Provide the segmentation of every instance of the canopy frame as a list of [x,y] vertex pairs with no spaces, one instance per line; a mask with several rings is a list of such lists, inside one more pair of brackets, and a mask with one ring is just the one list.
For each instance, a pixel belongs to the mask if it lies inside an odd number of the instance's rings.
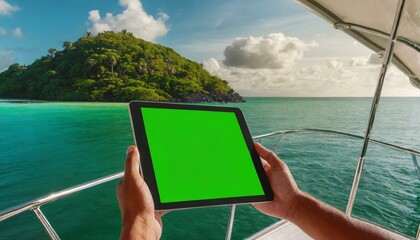
[[[377,53],[381,53],[385,51],[384,47],[381,46],[364,36],[361,32],[373,34],[377,36],[382,36],[388,38],[390,35],[381,31],[364,26],[358,25],[360,28],[356,27],[356,24],[347,23],[340,18],[315,0],[295,0],[299,3],[322,18],[331,23],[338,29],[339,29],[364,45],[370,49]],[[409,77],[410,83],[416,88],[420,89],[420,76],[417,75],[402,61],[398,57],[394,55],[392,61],[397,68],[398,68]],[[420,51],[420,43],[409,40],[405,38],[399,37],[397,41],[407,46],[416,50],[416,51]],[[348,25],[350,24],[354,27],[348,27]],[[347,27],[345,27],[346,23]]]

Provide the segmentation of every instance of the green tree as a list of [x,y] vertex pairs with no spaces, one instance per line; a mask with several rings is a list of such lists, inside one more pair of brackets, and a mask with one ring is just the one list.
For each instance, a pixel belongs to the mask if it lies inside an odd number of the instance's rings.
[[48,53],[51,55],[49,56],[53,58],[57,52],[58,51],[54,48],[50,48],[48,51]]
[[137,38],[131,33],[123,29],[120,33],[110,32],[103,32],[94,36],[89,32],[75,42],[67,41],[63,42],[63,50],[59,51],[53,48],[48,50],[48,55],[41,57],[28,66],[22,66],[18,64],[12,64],[7,70],[0,73],[0,97],[15,98],[23,98],[74,101],[127,101],[135,99],[159,101],[200,101],[204,99],[208,101],[241,101],[241,97],[231,89],[227,82],[211,75],[203,69],[201,65],[182,57],[172,49]]
[[69,50],[70,50],[73,45],[71,41],[65,41],[63,44],[63,48],[68,51]]
[[117,58],[115,54],[110,54],[109,56],[108,54],[107,61],[110,65],[111,67],[111,71],[113,77],[114,75],[114,67],[117,63]]

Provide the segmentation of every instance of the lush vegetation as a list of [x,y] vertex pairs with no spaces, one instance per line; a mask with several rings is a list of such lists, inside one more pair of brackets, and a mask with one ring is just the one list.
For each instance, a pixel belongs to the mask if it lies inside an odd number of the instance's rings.
[[6,70],[0,74],[0,98],[19,98],[70,101],[128,101],[136,99],[141,100],[165,101],[206,102],[234,102],[243,101],[241,97],[230,88],[227,82],[209,74],[200,64],[186,59],[181,56],[172,49],[136,38],[130,33],[124,30],[119,33],[105,32],[92,37],[89,33],[74,42],[67,41],[63,43],[63,50],[50,49],[47,55],[38,59],[28,66],[23,66],[17,63],[13,64]]

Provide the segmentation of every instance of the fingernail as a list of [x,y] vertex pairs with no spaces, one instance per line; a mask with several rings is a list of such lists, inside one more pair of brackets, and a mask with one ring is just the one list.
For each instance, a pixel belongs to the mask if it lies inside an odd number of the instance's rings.
[[126,155],[127,155],[133,151],[135,147],[134,146],[130,146],[127,148]]

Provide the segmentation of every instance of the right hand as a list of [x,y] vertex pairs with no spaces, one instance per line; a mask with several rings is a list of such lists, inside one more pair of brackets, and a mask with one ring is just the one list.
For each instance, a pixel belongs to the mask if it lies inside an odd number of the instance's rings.
[[268,215],[286,220],[290,220],[293,216],[299,197],[302,193],[298,188],[296,183],[287,165],[273,152],[267,149],[257,142],[254,146],[261,159],[265,171],[274,194],[274,199],[270,202],[254,204],[254,207],[261,212]]
[[268,150],[259,144],[255,144],[256,149],[261,158],[262,163],[274,194],[273,201],[264,203],[254,204],[255,208],[265,214],[275,217],[290,221],[301,229],[313,239],[402,239],[401,236],[379,227],[363,221],[355,219],[299,190],[286,164],[278,158],[276,154]]

